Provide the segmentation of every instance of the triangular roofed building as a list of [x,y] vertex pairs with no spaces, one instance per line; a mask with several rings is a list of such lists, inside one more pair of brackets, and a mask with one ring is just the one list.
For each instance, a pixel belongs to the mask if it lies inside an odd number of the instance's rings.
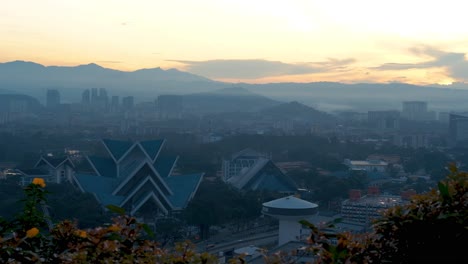
[[104,206],[112,204],[122,207],[130,214],[150,220],[184,209],[195,194],[203,177],[203,173],[175,176],[171,174],[179,157],[162,156],[160,153],[165,141],[161,140],[142,141],[138,142],[111,140],[106,140],[101,140],[108,153],[108,157],[100,157],[90,156],[86,158],[95,172],[91,174],[75,174],[74,179],[75,184],[84,192],[93,193],[98,201]]
[[251,149],[245,149],[232,155],[231,160],[223,160],[223,180],[237,188],[243,190],[265,190],[283,193],[287,193],[291,194],[297,192],[297,187],[292,179],[291,179],[286,175],[273,163],[268,155],[260,153]]
[[49,156],[41,156],[39,160],[36,163],[33,168],[27,169],[17,169],[18,172],[21,173],[21,184],[24,185],[29,184],[34,178],[38,177],[42,178],[47,182],[60,184],[66,182],[71,182],[75,171],[75,165],[69,157],[65,156],[61,157]]

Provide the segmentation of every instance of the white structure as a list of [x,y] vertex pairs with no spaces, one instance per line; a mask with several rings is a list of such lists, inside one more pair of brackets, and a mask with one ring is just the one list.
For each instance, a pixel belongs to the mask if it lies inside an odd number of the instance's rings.
[[368,172],[385,172],[388,166],[388,163],[381,160],[352,160],[346,159],[344,163],[345,165],[349,167],[350,170],[364,170]]
[[70,182],[75,172],[75,166],[69,157],[58,157],[58,158],[51,156],[42,156],[32,169],[16,169],[21,175],[21,184],[26,185],[32,182],[33,179],[37,177],[42,178],[47,182],[59,184],[65,182]]
[[290,241],[299,241],[303,231],[302,226],[298,221],[307,219],[317,214],[318,205],[292,196],[290,196],[263,203],[262,213],[273,217],[279,219],[279,234],[278,245],[280,246]]
[[404,203],[400,196],[388,195],[368,195],[359,198],[357,197],[348,199],[342,202],[341,209],[341,215],[345,221],[350,222],[365,224],[369,224],[372,220],[380,217],[382,212],[387,209]]

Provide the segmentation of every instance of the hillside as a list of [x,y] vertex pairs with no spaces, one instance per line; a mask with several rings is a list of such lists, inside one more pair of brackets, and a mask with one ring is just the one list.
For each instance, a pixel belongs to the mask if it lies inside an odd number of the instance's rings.
[[303,121],[320,122],[328,122],[335,118],[331,115],[317,110],[313,108],[295,101],[286,103],[264,109],[261,112],[263,115],[272,117],[278,119],[299,120]]
[[199,93],[187,95],[183,96],[184,107],[191,112],[198,113],[210,113],[233,112],[255,112],[265,108],[280,104],[280,102],[270,99],[270,98],[253,93],[243,88],[237,87],[233,87],[214,91],[213,92]]

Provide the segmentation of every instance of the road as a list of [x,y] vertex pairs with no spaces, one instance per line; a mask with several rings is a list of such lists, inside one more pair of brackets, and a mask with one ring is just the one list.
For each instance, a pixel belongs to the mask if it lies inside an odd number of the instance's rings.
[[260,247],[263,246],[276,243],[278,239],[278,229],[273,231],[269,231],[267,232],[248,235],[240,238],[236,236],[229,237],[225,237],[224,242],[218,242],[214,241],[210,242],[205,242],[197,244],[197,247],[200,252],[208,252],[214,254],[220,252],[232,251],[234,249],[252,245]]

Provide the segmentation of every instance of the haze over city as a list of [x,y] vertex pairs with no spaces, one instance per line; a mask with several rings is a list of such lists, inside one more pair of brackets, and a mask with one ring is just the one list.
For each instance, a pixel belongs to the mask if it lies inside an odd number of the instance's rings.
[[0,207],[0,263],[213,263],[467,263],[468,217],[468,33],[465,1],[275,0],[170,0],[18,0],[3,2],[0,9]]
[[48,0],[44,1],[5,1],[0,11],[0,33],[3,37],[0,47],[0,62],[19,60],[31,61],[45,65],[68,66],[95,63],[108,68],[131,71],[143,68],[175,68],[219,81],[256,83],[275,82],[305,82],[328,81],[355,83],[360,82],[401,82],[415,84],[450,84],[454,82],[465,82],[468,77],[468,63],[465,57],[468,30],[462,21],[467,4],[462,1],[337,1],[208,1],[93,1],[89,0],[77,1]]

